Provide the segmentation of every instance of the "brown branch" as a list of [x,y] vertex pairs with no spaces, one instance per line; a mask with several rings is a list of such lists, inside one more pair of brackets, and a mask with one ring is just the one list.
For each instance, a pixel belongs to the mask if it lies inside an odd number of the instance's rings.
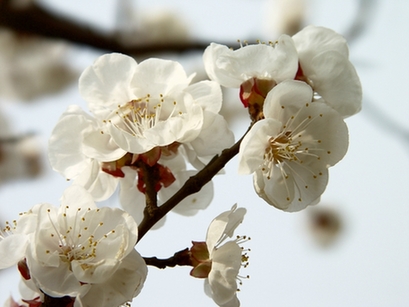
[[158,169],[154,166],[150,166],[142,161],[138,161],[137,166],[141,169],[145,185],[145,194],[146,206],[144,212],[145,218],[149,218],[154,215],[158,207],[157,204],[157,192],[155,188],[156,184],[158,183],[159,179]]
[[[12,0],[0,0],[0,25],[15,31],[42,36],[55,39],[62,39],[76,44],[85,45],[111,52],[119,52],[132,55],[142,55],[167,51],[180,52],[195,50],[203,50],[210,44],[207,42],[196,41],[170,42],[162,43],[162,42],[146,44],[142,42],[136,45],[128,45],[118,39],[118,33],[106,33],[93,29],[87,25],[81,24],[64,17],[56,15],[42,8],[34,2],[24,7],[15,7]],[[235,46],[237,43],[230,42],[229,46]]]
[[41,307],[70,307],[74,306],[75,298],[69,297],[70,296],[58,297],[51,297],[44,293],[44,300],[42,304],[41,303]]
[[185,249],[175,253],[172,257],[165,259],[159,259],[156,257],[142,257],[145,261],[146,265],[154,266],[160,269],[163,269],[167,267],[174,267],[178,265],[181,266],[192,266],[190,255],[189,248]]
[[156,210],[154,216],[148,219],[144,219],[138,226],[138,243],[151,227],[162,218],[186,197],[197,192],[217,174],[234,156],[238,154],[241,142],[249,130],[247,130],[243,137],[231,147],[222,151],[221,155],[216,155],[205,167],[194,176],[190,177],[181,188],[179,191],[175,193],[172,197]]

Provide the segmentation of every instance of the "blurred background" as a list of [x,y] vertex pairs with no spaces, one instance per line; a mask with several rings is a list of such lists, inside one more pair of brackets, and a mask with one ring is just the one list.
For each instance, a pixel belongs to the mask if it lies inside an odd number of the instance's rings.
[[[238,296],[243,306],[409,306],[409,90],[407,75],[409,67],[409,46],[407,42],[409,2],[398,0],[234,0],[216,1],[117,0],[113,1],[83,0],[0,0],[0,222],[10,221],[36,204],[45,202],[57,205],[64,189],[69,185],[62,176],[51,169],[47,159],[47,142],[54,126],[69,104],[77,104],[87,109],[76,88],[80,72],[102,54],[114,51],[128,53],[140,61],[148,57],[166,58],[180,61],[189,73],[197,71],[197,78],[205,78],[201,56],[204,49],[211,41],[238,47],[237,39],[253,42],[274,40],[282,33],[292,34],[307,24],[329,27],[344,35],[350,43],[350,57],[360,76],[364,92],[363,111],[346,121],[350,132],[350,146],[346,157],[330,170],[330,182],[320,204],[298,213],[286,213],[269,206],[254,193],[251,176],[237,176],[237,158],[228,163],[225,174],[214,178],[215,196],[209,208],[190,218],[170,213],[164,227],[148,233],[136,247],[143,256],[171,257],[175,252],[190,246],[190,242],[204,240],[208,225],[215,216],[231,207],[235,202],[249,210],[236,234],[251,236],[252,240],[244,245],[250,249],[250,265],[240,273],[251,278],[243,280]],[[158,269],[151,267],[142,293],[133,302],[133,306],[214,306],[214,302],[203,293],[203,281],[189,276],[189,268]],[[248,115],[239,101],[237,90],[225,90],[223,113],[238,139],[248,127]],[[18,290],[19,273],[14,267],[0,272],[0,305],[12,294],[15,299],[20,297]],[[118,206],[114,197],[100,205]]]

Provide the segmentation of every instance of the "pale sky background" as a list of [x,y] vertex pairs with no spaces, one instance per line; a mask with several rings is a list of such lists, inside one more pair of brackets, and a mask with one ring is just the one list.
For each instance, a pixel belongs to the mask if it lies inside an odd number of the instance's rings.
[[[320,205],[335,208],[343,219],[344,227],[339,239],[332,247],[324,249],[317,247],[306,228],[307,212],[286,213],[269,206],[254,193],[251,176],[237,176],[237,158],[226,167],[226,175],[216,177],[214,200],[207,210],[190,219],[170,213],[167,223],[162,229],[149,233],[136,247],[143,256],[169,257],[175,252],[190,246],[190,240],[204,240],[208,225],[215,216],[231,207],[234,203],[247,208],[248,212],[236,233],[253,237],[245,246],[250,248],[250,266],[240,272],[243,276],[250,275],[250,280],[244,280],[238,295],[242,306],[328,307],[361,306],[409,306],[409,151],[409,88],[408,84],[409,50],[407,35],[409,28],[409,2],[401,0],[381,0],[372,2],[371,18],[366,31],[350,45],[350,59],[355,64],[363,86],[364,96],[363,112],[346,120],[350,131],[350,146],[346,157],[330,171],[329,184]],[[243,0],[171,1],[134,1],[136,10],[141,14],[147,10],[163,6],[173,10],[189,23],[192,35],[211,41],[232,41],[249,38],[276,39],[266,27],[267,15],[266,0]],[[204,293],[203,281],[189,277],[189,267],[161,270],[151,267],[142,293],[134,301],[133,306],[216,306]],[[62,112],[71,104],[85,105],[74,84],[63,93],[39,99],[30,103],[16,103],[0,99],[2,110],[9,115],[15,131],[35,131],[46,150],[47,139]],[[57,205],[64,189],[68,184],[63,177],[51,170],[44,157],[45,172],[38,180],[13,182],[0,186],[0,212],[3,219],[14,220],[18,214],[41,202],[47,202]],[[307,23],[329,27],[344,34],[355,14],[357,0],[308,1]],[[115,1],[87,0],[43,0],[62,12],[110,30],[115,24]],[[0,306],[11,293],[18,299],[17,283],[19,278],[17,270],[13,268],[0,273]],[[71,59],[80,71],[91,64],[100,53],[88,49],[76,48],[70,52]],[[237,139],[247,126],[245,109],[239,111],[244,124],[234,126]],[[200,55],[185,62],[191,70],[193,65],[202,66]],[[227,101],[241,109],[241,104],[232,93]],[[396,127],[407,132],[401,135]]]

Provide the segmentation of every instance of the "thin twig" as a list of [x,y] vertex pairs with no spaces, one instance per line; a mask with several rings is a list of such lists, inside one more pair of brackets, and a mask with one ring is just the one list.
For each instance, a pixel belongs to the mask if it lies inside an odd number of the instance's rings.
[[185,249],[175,253],[172,257],[165,259],[159,259],[156,257],[143,257],[144,260],[147,265],[154,266],[158,268],[163,269],[167,267],[174,267],[178,265],[181,266],[192,266],[190,255],[189,248]]

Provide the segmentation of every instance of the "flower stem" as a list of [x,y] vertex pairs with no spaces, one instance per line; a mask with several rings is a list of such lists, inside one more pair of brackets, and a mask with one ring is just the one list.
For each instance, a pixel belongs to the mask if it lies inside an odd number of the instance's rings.
[[163,269],[167,267],[174,267],[178,265],[181,266],[192,266],[191,260],[190,259],[190,255],[189,248],[185,249],[175,253],[172,257],[165,259],[159,259],[156,257],[143,257],[144,261],[148,265],[154,266],[160,269]]
[[145,194],[146,206],[144,212],[144,218],[148,218],[155,215],[154,211],[155,212],[158,208],[157,203],[157,192],[155,187],[159,179],[158,169],[154,166],[150,166],[146,163],[142,161],[138,161],[138,167],[142,170],[145,186]]
[[74,306],[75,298],[69,297],[70,296],[58,297],[51,297],[44,293],[44,300],[40,307],[70,307]]

